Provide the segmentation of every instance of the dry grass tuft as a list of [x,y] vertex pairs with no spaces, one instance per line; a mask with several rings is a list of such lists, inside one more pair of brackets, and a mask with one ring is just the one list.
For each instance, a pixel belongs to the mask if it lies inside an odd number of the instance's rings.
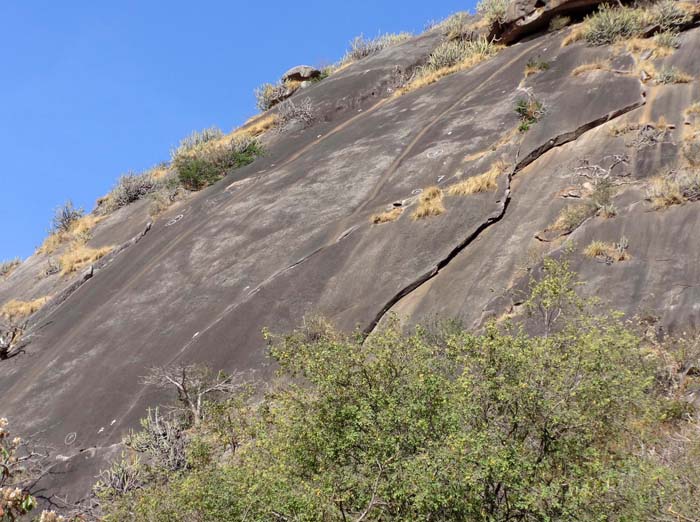
[[619,125],[613,125],[609,127],[609,134],[614,137],[618,137],[623,136],[631,132],[639,130],[640,126],[638,123],[629,122]]
[[654,75],[655,82],[658,84],[662,84],[666,85],[671,84],[676,84],[689,83],[693,81],[694,77],[674,67],[660,69],[658,73]]
[[68,249],[59,259],[59,263],[61,267],[61,275],[64,276],[75,272],[100,259],[112,251],[113,247],[92,248],[81,243],[77,242],[70,245]]
[[684,112],[685,116],[690,118],[691,117],[700,117],[700,101],[696,102],[695,102],[688,107]]
[[12,323],[24,319],[37,311],[46,304],[50,297],[46,296],[30,301],[11,300],[4,304],[0,309],[0,317],[1,317]]
[[572,27],[569,33],[562,42],[561,46],[565,47],[585,38],[585,24],[577,24]]
[[588,218],[595,214],[595,210],[594,206],[583,204],[568,206],[562,209],[554,223],[550,228],[550,230],[558,231],[566,234],[570,233],[583,223]]
[[403,212],[403,208],[393,208],[393,209],[377,214],[371,215],[370,222],[373,224],[382,224],[391,222],[395,221],[399,219]]
[[665,175],[655,177],[650,180],[647,192],[647,198],[655,209],[660,209],[667,208],[674,205],[681,205],[689,201],[696,201],[700,199],[700,171],[694,170],[689,171],[671,172]]
[[417,209],[412,213],[412,218],[415,220],[442,214],[445,210],[443,203],[443,192],[438,186],[431,186],[433,187],[426,188],[420,195]]
[[626,41],[620,46],[630,53],[639,55],[643,53],[650,52],[649,58],[653,59],[666,57],[671,55],[675,51],[674,47],[663,44],[664,40],[654,38],[655,39],[632,38]]
[[19,258],[15,258],[7,261],[0,262],[0,279],[8,277],[20,266],[22,262]]
[[448,195],[455,196],[463,196],[495,190],[498,188],[497,178],[510,167],[506,162],[499,160],[493,164],[487,172],[467,179],[451,186],[447,190]]
[[503,46],[492,43],[483,36],[476,40],[464,41],[447,41],[433,51],[428,62],[416,75],[413,80],[403,87],[396,90],[393,96],[398,97],[432,84],[447,76],[457,72],[469,69],[495,55]]
[[628,260],[631,258],[627,250],[627,241],[624,237],[619,243],[611,243],[600,241],[593,241],[585,248],[583,252],[585,256],[593,258],[602,258],[610,262],[618,262]]
[[73,222],[67,232],[59,231],[52,233],[44,240],[43,244],[39,247],[38,252],[42,254],[50,254],[56,251],[62,245],[68,242],[85,242],[91,238],[92,230],[104,217],[91,214],[87,214]]
[[242,128],[235,130],[227,136],[231,138],[236,136],[241,137],[239,136],[248,135],[254,137],[259,136],[272,129],[277,125],[279,116],[276,114],[271,113],[257,116],[248,121]]
[[583,64],[578,66],[572,71],[571,76],[578,76],[591,71],[600,70],[610,70],[610,64],[609,60],[605,59],[599,59],[593,62]]
[[527,63],[524,72],[526,78],[530,76],[549,69],[550,66],[548,62],[536,59],[530,59]]

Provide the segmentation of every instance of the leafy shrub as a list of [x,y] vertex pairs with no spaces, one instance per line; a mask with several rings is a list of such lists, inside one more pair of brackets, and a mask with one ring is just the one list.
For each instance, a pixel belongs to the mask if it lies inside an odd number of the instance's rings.
[[693,77],[685,73],[674,67],[665,67],[654,75],[655,82],[658,84],[668,84],[689,83],[693,81]]
[[0,521],[5,522],[13,522],[17,520],[24,520],[24,516],[29,514],[37,505],[35,498],[30,494],[29,485],[38,480],[44,473],[44,460],[48,457],[48,453],[30,446],[28,442],[17,436],[12,436],[8,427],[10,422],[5,418],[0,418],[0,467],[2,471],[0,475]]
[[539,121],[544,114],[544,108],[541,102],[533,97],[526,98],[521,98],[516,101],[515,111],[520,117],[520,122],[518,130],[521,132],[526,132],[534,124]]
[[[404,333],[395,318],[370,336],[342,334],[320,319],[307,321],[302,329],[281,337],[265,334],[280,374],[269,393],[241,408],[241,403],[222,403],[214,415],[221,423],[215,433],[203,422],[189,449],[201,466],[160,476],[150,483],[104,504],[106,522],[147,520],[157,522],[252,520],[620,520],[692,520],[696,509],[700,432],[696,423],[668,414],[671,397],[682,387],[689,356],[697,358],[697,348],[684,356],[656,344],[650,346],[617,314],[604,313],[597,302],[578,297],[578,281],[566,262],[544,259],[539,279],[532,280],[519,327],[511,322],[489,323],[481,333],[469,333],[453,322]],[[230,430],[237,432],[236,451],[212,460],[208,449]]]
[[669,31],[681,27],[690,22],[692,18],[687,11],[683,9],[678,1],[672,0],[661,0],[650,7],[647,12],[647,16],[649,24],[659,25],[662,31]]
[[567,16],[556,15],[558,16],[553,17],[549,25],[548,29],[553,32],[558,31],[568,26],[571,22],[571,18]]
[[507,8],[510,3],[510,0],[481,0],[477,5],[477,12],[483,16],[490,24],[500,24],[504,22]]
[[67,202],[55,209],[51,227],[52,233],[65,233],[69,232],[73,224],[85,214],[83,209],[76,208],[70,199]]
[[646,25],[646,18],[643,9],[624,7],[612,7],[604,3],[596,13],[586,18],[583,36],[587,43],[597,46],[602,45],[611,44],[619,40],[631,38],[638,36]]
[[173,165],[183,186],[189,190],[199,190],[217,181],[226,174],[227,170],[244,166],[250,164],[263,152],[261,146],[256,139],[249,136],[243,135],[221,140],[204,142],[197,146],[187,148],[176,153],[173,160]]

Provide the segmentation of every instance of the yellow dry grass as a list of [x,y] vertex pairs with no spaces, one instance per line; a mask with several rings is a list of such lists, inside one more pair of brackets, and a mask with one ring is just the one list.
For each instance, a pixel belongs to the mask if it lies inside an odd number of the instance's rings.
[[571,76],[578,76],[587,72],[598,70],[610,70],[610,64],[609,60],[605,59],[599,59],[592,62],[583,64],[578,66],[572,71]]
[[596,240],[591,242],[584,250],[583,252],[585,256],[595,258],[601,257],[610,259],[614,261],[624,261],[629,259],[630,257],[626,250],[619,248],[614,244]]
[[160,165],[150,169],[148,172],[152,178],[158,180],[163,178],[167,176],[167,175],[170,171],[164,166]]
[[497,178],[510,167],[506,162],[499,160],[493,164],[489,170],[485,173],[475,176],[469,178],[456,184],[450,186],[447,190],[448,195],[455,196],[464,196],[494,190],[498,188]]
[[103,218],[103,216],[96,216],[92,214],[88,214],[74,221],[68,232],[56,232],[51,234],[47,237],[37,251],[42,254],[50,254],[56,251],[61,245],[70,241],[77,241],[84,242],[89,239],[94,228]]
[[691,117],[700,116],[700,101],[696,102],[695,102],[688,107],[684,112],[685,116],[687,117]]
[[403,212],[403,208],[393,208],[393,209],[380,213],[372,215],[370,219],[372,224],[382,224],[392,222],[397,220],[401,216]]
[[657,176],[649,181],[649,191],[651,204],[657,210],[669,207],[677,204],[681,206],[685,201],[680,185],[676,180],[663,176]]
[[672,55],[675,50],[674,48],[661,45],[657,40],[650,38],[633,38],[615,46],[619,49],[621,48],[633,54],[638,55],[647,52],[651,52],[650,58],[662,58]]
[[464,161],[469,162],[478,160],[482,158],[488,154],[496,151],[503,146],[511,142],[514,137],[518,135],[518,128],[514,127],[508,131],[503,134],[499,139],[486,149],[465,156]]
[[70,245],[68,249],[59,259],[59,263],[61,267],[61,275],[63,276],[71,274],[100,259],[113,250],[113,247],[92,248],[81,243],[77,242]]
[[700,3],[692,1],[683,1],[678,3],[678,7],[682,9],[688,14],[692,16],[700,16]]
[[563,39],[561,46],[564,47],[583,39],[585,35],[585,23],[581,23],[571,27],[569,34]]
[[232,137],[242,137],[246,135],[249,135],[253,137],[257,137],[276,126],[279,118],[277,114],[269,113],[256,116],[250,120],[242,127],[233,131],[229,136]]
[[[418,74],[415,79],[405,86],[395,91],[394,97],[398,97],[408,93],[414,91],[432,84],[447,76],[457,72],[469,69],[486,60],[492,56],[492,54],[478,53],[474,53],[456,65],[449,67],[445,67],[435,70],[427,70],[422,74]],[[504,46],[496,46],[493,52],[496,52]]]
[[11,300],[4,304],[0,309],[0,316],[9,321],[13,322],[24,319],[39,310],[49,300],[50,296],[46,296],[30,301]]
[[415,220],[442,214],[445,210],[443,203],[443,192],[438,186],[432,186],[427,188],[420,194],[417,208],[416,208],[411,217]]

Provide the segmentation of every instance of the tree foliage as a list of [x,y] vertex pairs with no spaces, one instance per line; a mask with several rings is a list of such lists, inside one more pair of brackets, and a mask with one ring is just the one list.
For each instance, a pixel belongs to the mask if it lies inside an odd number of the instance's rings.
[[405,335],[395,320],[369,336],[340,334],[322,320],[309,320],[304,328],[282,337],[268,334],[270,354],[279,366],[279,379],[262,400],[234,395],[206,406],[199,426],[188,443],[194,464],[106,506],[109,520],[189,521],[260,520],[331,521],[392,520],[538,521],[569,520],[672,520],[670,512],[692,515],[694,477],[688,464],[699,445],[685,413],[681,414],[687,442],[661,458],[646,451],[674,429],[660,413],[669,403],[656,348],[645,342],[616,314],[601,312],[597,303],[581,299],[576,292],[578,284],[565,261],[546,261],[541,279],[533,283],[521,322],[493,322],[477,334],[448,323],[437,328],[420,327]]

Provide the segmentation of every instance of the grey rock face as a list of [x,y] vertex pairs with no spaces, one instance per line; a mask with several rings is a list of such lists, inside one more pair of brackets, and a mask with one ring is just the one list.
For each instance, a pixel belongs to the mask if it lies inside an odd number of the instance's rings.
[[299,65],[285,72],[281,79],[283,82],[290,81],[304,81],[309,80],[320,77],[321,71],[313,67],[306,65]]

